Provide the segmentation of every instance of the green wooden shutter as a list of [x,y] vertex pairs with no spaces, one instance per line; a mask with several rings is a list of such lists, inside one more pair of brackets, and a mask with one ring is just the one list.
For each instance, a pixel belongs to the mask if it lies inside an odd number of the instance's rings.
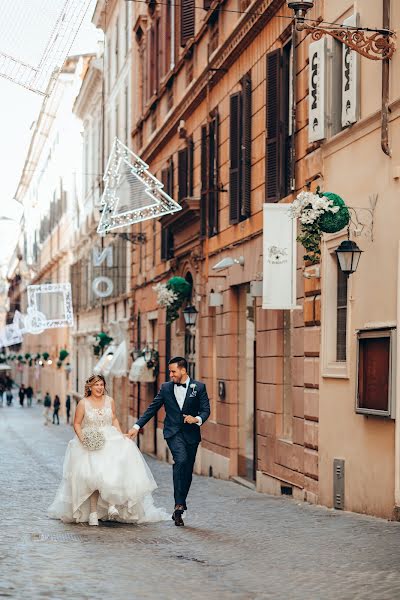
[[281,102],[281,53],[280,49],[267,54],[266,77],[267,92],[266,95],[266,171],[265,175],[266,179],[266,202],[275,202],[279,200],[281,196]]
[[206,236],[207,224],[207,192],[208,188],[207,167],[207,127],[205,124],[201,129],[201,189],[200,212],[200,235],[203,240]]
[[241,115],[241,93],[238,92],[230,96],[230,159],[229,182],[230,214],[229,213],[230,223],[238,223],[240,219],[240,186],[241,142],[241,126],[242,122]]
[[251,129],[252,107],[252,98],[251,77],[249,73],[242,78],[242,140],[241,147],[242,151],[241,156],[241,218],[244,219],[249,217],[251,213],[251,144],[252,138]]
[[194,37],[195,31],[195,0],[181,0],[180,9],[180,43],[183,48],[189,40]]

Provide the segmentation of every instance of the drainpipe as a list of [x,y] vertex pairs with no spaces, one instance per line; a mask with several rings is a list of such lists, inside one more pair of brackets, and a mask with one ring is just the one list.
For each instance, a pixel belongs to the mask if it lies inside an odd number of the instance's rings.
[[[384,59],[382,62],[382,100],[381,123],[381,147],[383,151],[387,156],[391,156],[391,151],[389,146],[388,135],[389,107],[389,59]],[[390,29],[390,0],[383,0],[383,29]]]
[[397,313],[396,318],[397,322],[396,337],[396,357],[394,367],[396,369],[395,386],[396,386],[395,397],[396,406],[395,411],[395,482],[395,499],[394,516],[395,520],[400,520],[400,243],[399,241],[398,250],[397,297]]

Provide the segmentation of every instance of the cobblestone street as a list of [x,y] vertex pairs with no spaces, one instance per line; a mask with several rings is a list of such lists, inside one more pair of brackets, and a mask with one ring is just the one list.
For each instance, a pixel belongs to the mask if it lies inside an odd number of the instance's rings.
[[[244,600],[263,598],[296,600],[361,599],[392,600],[400,598],[400,524],[346,513],[335,512],[286,499],[264,496],[234,483],[195,476],[185,528],[176,528],[172,522],[138,526],[108,523],[92,529],[85,525],[67,525],[47,518],[46,511],[59,482],[66,443],[74,433],[66,425],[43,427],[40,407],[26,408],[0,407],[1,466],[0,471],[1,500],[0,577],[0,597],[23,598],[79,599],[130,598],[173,599],[228,598]],[[170,509],[172,504],[171,466],[147,459],[159,485],[155,502]]]

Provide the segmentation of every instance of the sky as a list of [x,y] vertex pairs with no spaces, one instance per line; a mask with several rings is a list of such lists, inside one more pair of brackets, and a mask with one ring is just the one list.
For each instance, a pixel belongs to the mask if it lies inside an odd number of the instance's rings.
[[[0,269],[6,265],[14,249],[19,230],[19,221],[22,215],[20,205],[13,200],[22,171],[37,116],[38,117],[43,100],[43,96],[28,90],[0,76],[0,163],[1,185],[0,208]],[[69,54],[71,55],[97,51],[98,34],[91,22],[96,0],[91,0],[88,11]],[[18,221],[9,220],[10,218]]]

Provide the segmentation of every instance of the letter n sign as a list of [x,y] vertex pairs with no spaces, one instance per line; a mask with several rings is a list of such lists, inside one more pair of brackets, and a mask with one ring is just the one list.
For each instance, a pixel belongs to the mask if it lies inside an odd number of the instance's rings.
[[[92,283],[92,290],[97,297],[103,298],[111,296],[114,290],[112,278],[102,275],[95,277]],[[92,257],[93,268],[100,267],[105,261],[107,267],[113,267],[113,246],[109,246],[101,250],[100,248],[94,247]]]
[[309,142],[314,142],[325,138],[326,104],[326,38],[321,39],[309,45],[309,108],[308,113],[309,117],[308,136]]
[[[360,57],[358,53],[343,45],[342,52],[343,52],[342,61],[342,115],[341,117],[342,127],[345,127],[357,121],[359,117],[359,65]],[[358,14],[355,14],[344,20],[344,25],[357,27],[358,23]]]

